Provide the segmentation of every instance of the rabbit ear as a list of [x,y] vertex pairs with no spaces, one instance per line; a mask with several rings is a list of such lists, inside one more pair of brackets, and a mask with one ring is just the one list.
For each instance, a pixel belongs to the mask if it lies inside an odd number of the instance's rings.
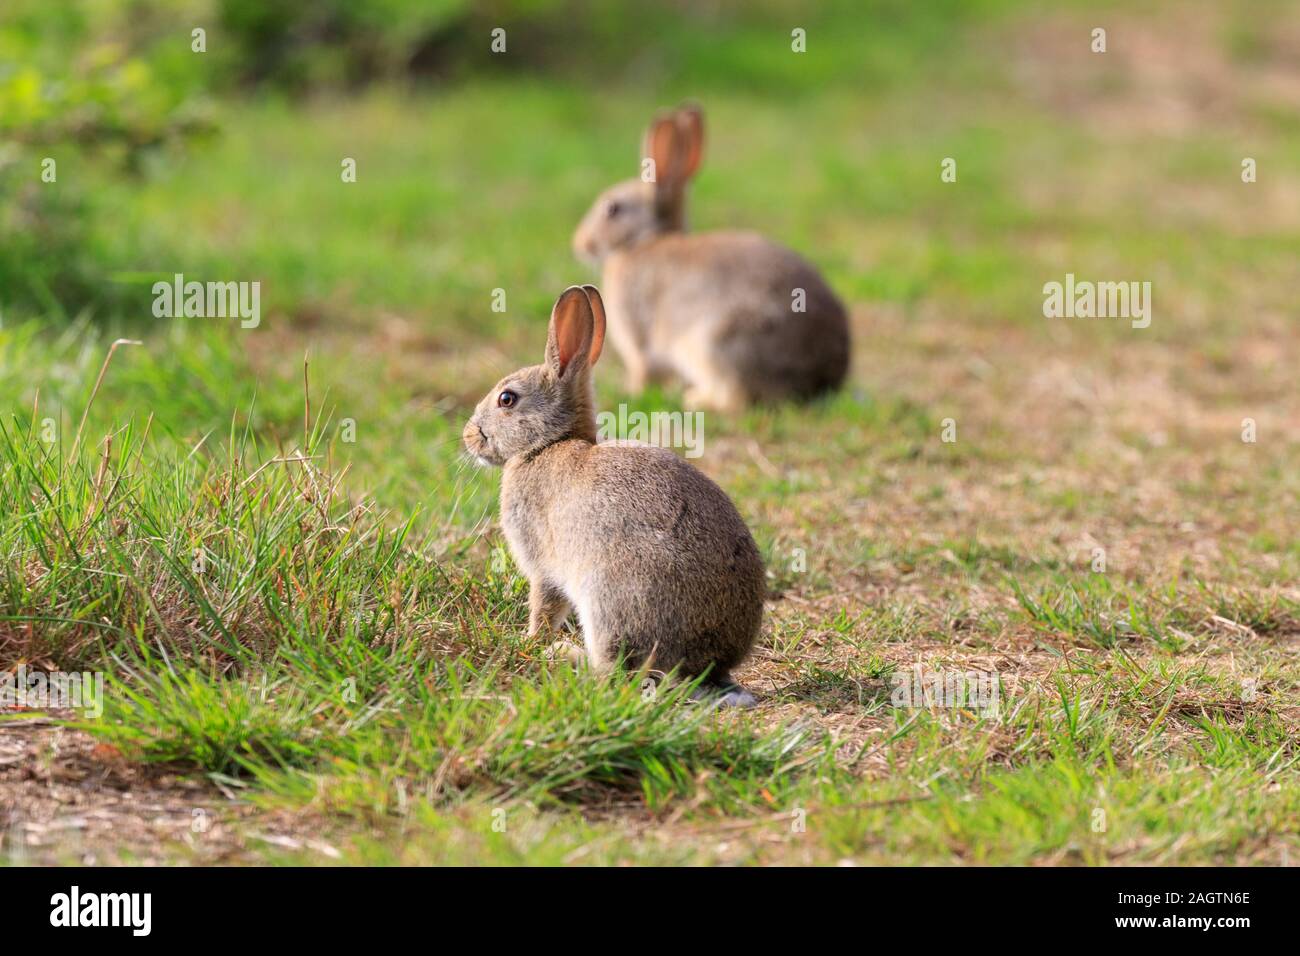
[[601,354],[605,335],[606,321],[605,311],[602,298],[597,288],[593,285],[585,285],[581,288],[586,293],[593,316],[593,333],[590,348],[588,354],[588,367],[594,366]]
[[588,355],[592,352],[594,328],[593,310],[587,293],[580,286],[571,286],[562,293],[554,305],[550,322],[545,357],[546,366],[558,379],[571,378],[589,365]]
[[659,112],[646,132],[643,155],[653,160],[655,172],[654,199],[656,214],[661,223],[670,230],[680,230],[685,226],[684,203],[687,182],[696,172],[700,164],[703,148],[703,111],[695,104],[688,103],[671,112]]
[[679,135],[674,115],[661,112],[656,116],[647,130],[643,147],[644,156],[653,160],[655,169],[655,181],[659,189],[675,181],[674,171],[677,164]]
[[698,169],[702,156],[704,140],[703,115],[702,110],[697,104],[687,103],[679,107],[674,117],[681,144],[682,167],[680,175],[683,180],[693,176]]

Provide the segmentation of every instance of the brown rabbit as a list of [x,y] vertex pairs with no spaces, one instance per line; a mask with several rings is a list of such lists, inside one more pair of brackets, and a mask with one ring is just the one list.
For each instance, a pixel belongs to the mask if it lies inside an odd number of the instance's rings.
[[654,182],[633,179],[614,186],[601,195],[577,228],[572,244],[578,257],[602,269],[602,284],[608,304],[610,339],[626,366],[628,391],[639,392],[650,379],[676,377],[685,384],[687,405],[733,410],[755,402],[809,398],[838,387],[846,375],[851,351],[846,310],[814,267],[795,253],[753,232],[723,231],[692,235],[685,233],[685,190],[700,163],[703,147],[703,118],[698,107],[686,107],[656,117],[646,134],[644,155],[653,160]]
[[462,433],[466,447],[483,465],[504,466],[500,495],[501,524],[514,559],[530,582],[529,635],[536,635],[545,622],[555,629],[576,609],[589,664],[603,672],[621,656],[627,665],[694,677],[706,673],[705,685],[727,705],[750,705],[754,698],[732,681],[730,671],[747,656],[759,631],[766,587],[762,559],[746,525],[727,495],[705,475],[668,450],[647,445],[597,442],[591,369],[600,355],[605,333],[605,310],[595,287],[574,287],[561,294],[552,311],[544,362],[504,377],[479,404]]

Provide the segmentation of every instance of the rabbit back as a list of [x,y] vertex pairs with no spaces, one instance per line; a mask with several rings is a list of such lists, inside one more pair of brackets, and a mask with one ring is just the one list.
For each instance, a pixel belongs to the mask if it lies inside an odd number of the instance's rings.
[[626,357],[629,350],[641,352],[636,358],[652,368],[704,386],[699,377],[730,376],[748,401],[807,399],[840,386],[848,370],[850,351],[847,311],[815,268],[796,253],[755,233],[727,231],[697,234],[672,233],[608,258],[603,275],[611,342]]
[[677,668],[686,678],[708,672],[710,682],[727,683],[730,670],[749,653],[759,631],[766,585],[762,559],[745,523],[724,491],[687,462],[665,449],[644,445],[572,441],[559,443],[528,460],[509,463],[502,482],[502,524],[512,550],[525,573],[561,591],[575,608],[592,661],[609,663],[621,656],[630,667],[646,665],[665,672]]

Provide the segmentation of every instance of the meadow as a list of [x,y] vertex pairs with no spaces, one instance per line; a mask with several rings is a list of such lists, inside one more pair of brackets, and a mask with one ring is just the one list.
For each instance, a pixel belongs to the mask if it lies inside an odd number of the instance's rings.
[[[968,15],[882,4],[877,22],[810,20],[808,53],[793,54],[781,18],[668,33],[641,59],[616,49],[572,73],[484,72],[450,84],[215,99],[210,140],[155,156],[138,175],[72,157],[58,168],[83,205],[76,295],[0,272],[0,665],[106,672],[104,714],[0,714],[0,860],[11,863],[1284,864],[1300,853],[1300,423],[1296,305],[1300,228],[1300,16],[1282,4],[1157,3],[1103,8],[986,3]],[[689,205],[693,228],[755,227],[816,261],[851,309],[856,351],[848,387],[812,405],[706,416],[700,466],[732,496],[764,552],[771,591],[760,647],[736,676],[760,698],[751,712],[718,712],[630,680],[603,681],[543,655],[550,638],[526,638],[527,592],[496,526],[497,475],[465,460],[459,434],[471,407],[503,373],[540,360],[551,302],[567,285],[599,279],[572,258],[570,232],[600,188],[635,174],[641,134],[653,110],[691,96],[705,107],[708,142]],[[262,322],[151,316],[149,285],[170,275],[261,281]],[[1066,277],[1152,282],[1152,321],[1043,317],[1043,285]],[[999,707],[894,706],[896,677],[916,673],[997,673]],[[671,387],[628,396],[612,353],[596,369],[600,407],[672,412],[681,398]],[[1092,54],[1088,32],[1103,17],[1110,49]]]

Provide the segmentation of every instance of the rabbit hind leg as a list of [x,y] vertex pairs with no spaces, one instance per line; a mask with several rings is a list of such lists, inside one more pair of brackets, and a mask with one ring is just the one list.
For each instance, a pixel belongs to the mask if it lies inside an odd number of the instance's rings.
[[687,409],[706,409],[725,412],[736,412],[748,406],[750,397],[737,370],[727,363],[711,337],[703,331],[682,341],[674,356],[677,369],[686,386],[683,397]]

